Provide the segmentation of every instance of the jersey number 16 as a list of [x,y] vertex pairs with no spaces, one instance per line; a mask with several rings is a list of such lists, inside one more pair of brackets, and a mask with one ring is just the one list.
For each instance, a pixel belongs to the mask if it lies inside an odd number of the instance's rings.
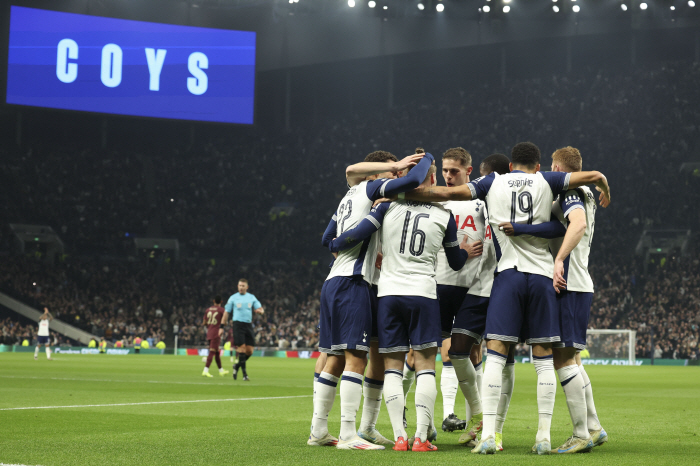
[[[425,232],[419,228],[419,223],[422,218],[429,218],[429,214],[419,213],[414,218],[412,231],[409,243],[409,251],[414,256],[420,256],[424,251],[426,236]],[[408,234],[409,225],[412,214],[409,210],[406,214],[402,230],[400,249],[400,254],[405,254],[405,245]],[[416,240],[418,236],[419,240],[418,246],[416,248]]]

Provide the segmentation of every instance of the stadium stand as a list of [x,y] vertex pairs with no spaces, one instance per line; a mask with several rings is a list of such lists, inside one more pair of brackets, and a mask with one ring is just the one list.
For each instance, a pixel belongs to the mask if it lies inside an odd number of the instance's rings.
[[[265,317],[256,317],[256,342],[260,347],[313,347],[317,341],[318,296],[330,256],[320,247],[320,236],[345,189],[344,168],[375,149],[387,149],[402,157],[419,144],[439,155],[447,147],[462,146],[470,150],[476,163],[492,152],[508,153],[512,143],[530,139],[543,149],[543,170],[549,167],[549,153],[557,147],[573,145],[581,149],[585,169],[601,169],[610,177],[614,196],[612,207],[598,212],[590,267],[597,288],[590,325],[595,328],[629,328],[638,330],[637,357],[650,356],[652,328],[658,357],[697,359],[700,318],[700,282],[697,251],[693,246],[687,255],[654,256],[654,263],[633,254],[637,239],[645,229],[683,228],[697,232],[700,226],[700,173],[679,169],[698,150],[700,111],[700,65],[687,62],[641,65],[627,71],[595,70],[577,74],[509,81],[506,87],[487,83],[477,89],[445,89],[440,98],[406,103],[389,111],[338,118],[314,125],[303,122],[290,134],[266,134],[257,128],[241,134],[212,137],[191,147],[162,147],[147,154],[126,150],[104,150],[89,146],[57,147],[48,140],[33,141],[27,149],[0,148],[0,197],[10,200],[1,206],[0,252],[14,253],[9,223],[49,224],[61,237],[71,255],[51,265],[41,261],[41,250],[25,250],[25,257],[9,256],[0,266],[4,291],[38,305],[49,305],[62,320],[112,340],[142,335],[171,342],[173,326],[178,325],[180,345],[204,345],[200,311],[216,293],[228,295],[240,276],[246,276],[266,308]],[[138,256],[133,244],[133,236],[178,237],[186,259],[171,264],[167,258]],[[233,261],[209,262],[209,257],[237,259]],[[531,108],[548,108],[546,115]]]

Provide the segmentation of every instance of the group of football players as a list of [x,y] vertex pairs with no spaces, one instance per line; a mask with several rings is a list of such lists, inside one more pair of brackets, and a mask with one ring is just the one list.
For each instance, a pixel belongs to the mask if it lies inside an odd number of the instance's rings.
[[[437,394],[435,371],[438,350],[442,360],[443,430],[465,429],[458,442],[471,447],[473,453],[492,454],[503,449],[503,427],[514,384],[514,348],[519,341],[530,345],[537,376],[537,401],[539,421],[533,452],[544,454],[552,453],[550,429],[556,390],[556,371],[566,396],[574,433],[555,451],[559,453],[585,452],[607,441],[607,435],[597,419],[590,382],[577,352],[584,348],[594,285],[587,270],[596,208],[594,193],[585,185],[596,184],[601,207],[610,203],[610,188],[601,172],[583,172],[581,154],[568,146],[553,152],[551,172],[540,172],[540,150],[529,141],[514,146],[510,160],[503,154],[489,155],[479,166],[481,177],[471,182],[472,156],[462,148],[449,148],[442,156],[442,173],[446,186],[438,188],[435,158],[421,149],[400,161],[389,152],[375,151],[345,171],[349,186],[321,240],[336,257],[321,292],[319,359],[316,366],[312,424],[308,445],[367,450],[383,449],[390,444],[397,451],[437,451],[434,407]],[[415,378],[416,431],[410,439],[406,430],[406,394]],[[328,419],[340,382],[341,424],[338,439],[329,433]],[[393,430],[393,441],[384,437],[375,428],[383,394]],[[453,413],[458,386],[465,398],[466,417],[463,422]],[[482,339],[486,339],[487,360],[482,371]],[[359,430],[355,419],[364,396]]]

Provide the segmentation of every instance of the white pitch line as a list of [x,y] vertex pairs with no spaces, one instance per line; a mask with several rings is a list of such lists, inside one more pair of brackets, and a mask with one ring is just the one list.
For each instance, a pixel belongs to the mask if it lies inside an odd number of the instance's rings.
[[196,403],[213,402],[242,401],[274,400],[279,399],[287,399],[307,397],[311,397],[314,395],[300,395],[296,396],[267,397],[249,398],[217,399],[194,400],[174,401],[139,402],[135,403],[96,404],[90,405],[47,406],[31,407],[0,408],[0,411],[21,410],[48,409],[75,408],[100,407],[127,406],[149,405],[164,404]]
[[[189,385],[211,385],[232,386],[232,383],[210,382],[198,382],[176,381],[154,381],[132,380],[95,379],[81,378],[42,377],[30,376],[0,376],[0,378],[23,379],[48,380],[74,381],[89,382],[132,383],[169,384],[176,384],[180,385],[184,384]],[[301,386],[284,386],[287,388],[309,388],[308,384]]]
[[11,464],[0,463],[0,466],[29,466],[27,465]]

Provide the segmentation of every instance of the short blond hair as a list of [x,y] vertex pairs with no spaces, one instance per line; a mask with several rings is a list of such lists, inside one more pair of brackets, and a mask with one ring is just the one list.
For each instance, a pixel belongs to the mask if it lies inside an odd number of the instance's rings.
[[554,162],[573,172],[580,172],[582,169],[582,158],[579,150],[570,146],[558,149],[551,155]]
[[448,159],[454,160],[460,163],[460,165],[466,168],[470,167],[472,164],[472,157],[470,153],[465,149],[461,147],[457,147],[455,148],[451,148],[444,152],[443,156],[443,160]]

